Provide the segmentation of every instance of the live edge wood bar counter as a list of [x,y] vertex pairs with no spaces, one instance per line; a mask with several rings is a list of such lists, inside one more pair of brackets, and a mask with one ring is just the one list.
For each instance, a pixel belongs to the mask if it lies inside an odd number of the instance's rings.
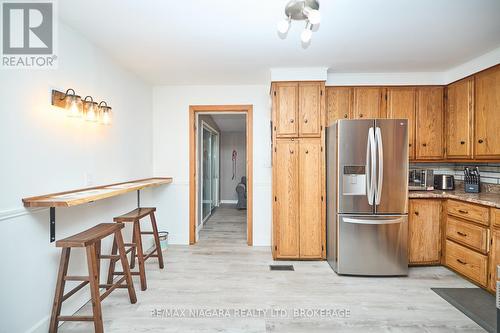
[[500,191],[498,186],[494,186],[494,190],[475,194],[463,192],[463,187],[458,186],[456,191],[410,191],[409,196],[409,261],[411,265],[417,265],[442,264],[462,275],[483,288],[493,292],[496,288],[497,273],[496,266],[500,264]]
[[24,198],[22,200],[25,207],[50,207],[50,242],[55,241],[55,207],[70,207],[92,202],[132,192],[137,190],[138,207],[140,203],[140,190],[151,187],[172,183],[173,179],[169,177],[155,177],[130,181],[75,190],[49,194],[39,196]]

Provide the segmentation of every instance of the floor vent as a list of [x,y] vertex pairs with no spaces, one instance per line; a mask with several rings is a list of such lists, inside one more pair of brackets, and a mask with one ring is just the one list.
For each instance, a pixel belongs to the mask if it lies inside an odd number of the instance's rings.
[[294,271],[294,266],[292,265],[269,265],[271,271]]

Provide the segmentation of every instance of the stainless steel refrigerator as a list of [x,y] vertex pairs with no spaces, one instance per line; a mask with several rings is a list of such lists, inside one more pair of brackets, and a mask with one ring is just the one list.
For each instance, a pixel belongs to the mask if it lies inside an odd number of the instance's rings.
[[362,119],[357,120],[339,120],[327,129],[327,261],[338,274],[387,276],[394,275],[408,275],[407,237],[408,233],[408,123],[406,119]]

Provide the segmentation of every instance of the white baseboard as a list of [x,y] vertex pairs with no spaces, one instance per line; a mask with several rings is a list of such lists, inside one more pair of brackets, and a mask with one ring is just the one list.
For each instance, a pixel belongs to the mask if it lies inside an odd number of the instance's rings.
[[220,203],[223,204],[237,204],[238,200],[221,200]]

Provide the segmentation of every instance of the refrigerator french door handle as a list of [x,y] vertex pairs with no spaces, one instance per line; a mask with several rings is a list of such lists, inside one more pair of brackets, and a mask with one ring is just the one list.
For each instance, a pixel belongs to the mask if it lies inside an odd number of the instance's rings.
[[390,224],[402,223],[402,219],[401,218],[391,219],[365,219],[347,218],[343,218],[344,223],[361,224],[369,224],[373,225]]
[[374,130],[371,126],[368,133],[367,143],[366,162],[365,168],[366,180],[367,194],[369,206],[374,204],[375,176],[375,166],[374,160],[376,151],[375,150],[375,143]]
[[375,203],[377,205],[379,205],[381,200],[383,180],[383,161],[384,155],[383,150],[383,146],[381,130],[379,127],[377,127],[375,133],[376,140],[378,152],[378,178],[376,186]]

